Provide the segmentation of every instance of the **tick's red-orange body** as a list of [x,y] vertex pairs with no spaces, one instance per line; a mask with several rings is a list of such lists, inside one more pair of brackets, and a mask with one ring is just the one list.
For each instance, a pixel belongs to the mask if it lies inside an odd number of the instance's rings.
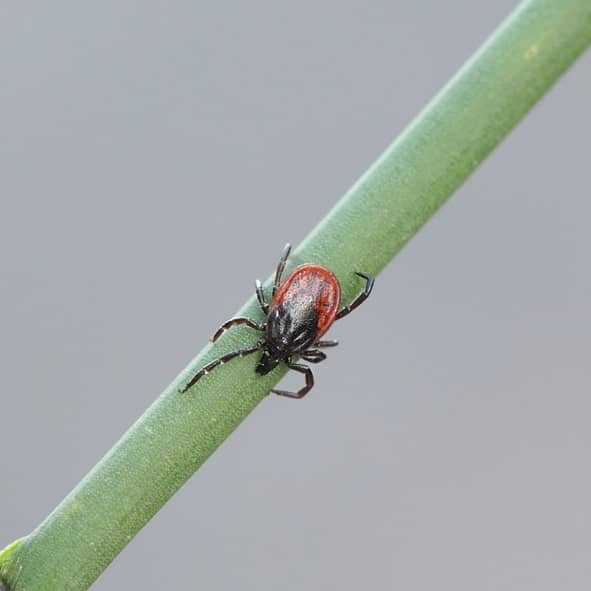
[[362,273],[355,272],[366,281],[365,289],[352,303],[339,311],[341,292],[339,283],[335,275],[325,267],[315,264],[304,264],[293,270],[283,283],[281,278],[290,250],[288,243],[277,268],[271,303],[266,303],[261,282],[256,280],[256,292],[259,303],[266,315],[266,321],[260,325],[247,318],[233,318],[219,328],[212,340],[216,340],[230,327],[243,324],[265,333],[265,337],[253,347],[229,353],[211,362],[201,369],[180,392],[185,392],[198,380],[216,367],[234,358],[262,350],[262,355],[255,372],[265,376],[282,361],[291,369],[305,374],[307,384],[296,393],[279,390],[271,390],[277,394],[293,398],[303,398],[315,384],[310,367],[292,362],[292,356],[298,356],[311,363],[318,363],[326,359],[326,354],[319,349],[338,345],[337,341],[324,341],[320,340],[336,319],[342,318],[362,303],[370,295],[375,279]]
[[311,302],[317,314],[316,338],[323,336],[334,321],[336,317],[340,303],[340,285],[335,275],[325,267],[315,264],[305,264],[296,268],[279,287],[272,299],[270,306],[271,311],[282,306],[293,307]]

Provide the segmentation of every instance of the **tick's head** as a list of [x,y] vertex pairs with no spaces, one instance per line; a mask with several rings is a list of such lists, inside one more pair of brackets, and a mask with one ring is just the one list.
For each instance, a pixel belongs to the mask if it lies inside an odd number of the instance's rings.
[[268,349],[264,349],[260,360],[256,368],[256,372],[261,375],[265,375],[269,373],[282,361],[283,357],[279,352]]

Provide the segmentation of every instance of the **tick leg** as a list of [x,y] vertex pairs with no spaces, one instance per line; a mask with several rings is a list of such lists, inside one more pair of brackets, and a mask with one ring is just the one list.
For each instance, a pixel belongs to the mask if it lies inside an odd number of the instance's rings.
[[301,353],[301,358],[308,362],[315,363],[319,363],[327,358],[326,354],[316,349],[310,349]]
[[354,273],[367,281],[364,289],[362,293],[348,306],[344,308],[336,314],[336,319],[342,318],[351,312],[356,308],[368,298],[373,288],[374,282],[374,278],[365,274],[358,272]]
[[314,379],[312,371],[310,368],[304,365],[293,363],[287,363],[287,366],[291,369],[305,374],[306,384],[302,389],[295,393],[287,391],[273,389],[271,392],[281,396],[297,399],[303,398],[312,388],[314,384]]
[[266,303],[262,285],[259,279],[256,279],[255,282],[256,293],[257,299],[264,313],[267,314],[268,312],[269,305]]
[[256,323],[248,318],[242,317],[237,317],[227,321],[223,324],[220,327],[216,332],[211,339],[212,343],[216,341],[218,338],[230,328],[237,325],[246,325],[254,329],[261,331],[265,330],[264,324],[260,325]]
[[328,340],[324,341],[319,341],[315,343],[315,347],[323,348],[326,347],[333,347],[338,346],[339,342],[335,340]]
[[276,291],[280,284],[282,274],[285,268],[286,262],[291,250],[291,246],[288,242],[284,248],[284,250],[277,267],[275,277],[274,285],[272,294],[274,295]]
[[210,362],[198,371],[196,375],[184,386],[179,391],[180,393],[184,393],[189,389],[202,377],[210,372],[218,366],[223,364],[237,357],[242,357],[260,350],[264,346],[264,341],[259,341],[255,346],[228,353]]

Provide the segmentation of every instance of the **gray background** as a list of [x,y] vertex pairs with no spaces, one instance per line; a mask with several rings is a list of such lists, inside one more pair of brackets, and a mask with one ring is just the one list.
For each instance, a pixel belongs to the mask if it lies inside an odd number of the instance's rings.
[[[467,0],[357,3],[335,1],[318,3],[58,2],[11,3],[4,7],[0,31],[1,126],[0,197],[1,304],[0,546],[30,531],[70,490],[202,346],[215,328],[251,294],[253,278],[270,273],[285,241],[298,242],[509,12],[514,1],[472,2]],[[94,589],[454,589],[589,589],[591,582],[591,481],[589,463],[591,401],[588,155],[591,55],[585,56],[380,276],[372,301],[330,332],[343,343],[317,371],[317,387],[304,402],[268,398],[131,544],[99,580]],[[188,309],[195,312],[191,326],[184,322]]]

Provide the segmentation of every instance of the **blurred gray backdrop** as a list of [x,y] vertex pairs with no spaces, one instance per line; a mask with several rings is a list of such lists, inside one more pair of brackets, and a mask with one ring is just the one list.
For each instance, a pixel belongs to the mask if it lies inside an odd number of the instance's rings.
[[[253,278],[271,273],[284,242],[298,243],[516,4],[512,0],[470,1],[241,3],[165,2],[57,2],[8,3],[0,25],[1,130],[0,157],[0,366],[0,546],[32,530],[110,447],[253,290]],[[317,371],[317,387],[304,402],[269,397],[114,562],[92,589],[226,589],[588,590],[591,583],[590,369],[589,184],[589,121],[591,56],[586,54],[382,274],[370,302],[330,332],[343,343]]]

